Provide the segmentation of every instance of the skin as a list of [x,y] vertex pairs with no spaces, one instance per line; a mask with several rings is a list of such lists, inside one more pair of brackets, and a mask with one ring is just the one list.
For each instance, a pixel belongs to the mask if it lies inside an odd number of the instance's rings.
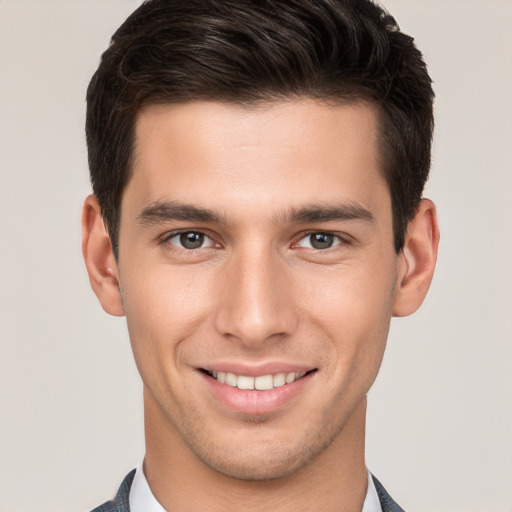
[[[366,396],[382,361],[391,317],[412,314],[421,304],[432,279],[439,237],[434,204],[424,199],[408,230],[404,249],[398,254],[394,251],[390,193],[379,169],[376,111],[365,103],[331,107],[307,99],[262,105],[249,109],[212,102],[149,106],[140,113],[136,128],[136,148],[133,174],[123,194],[119,244],[119,261],[115,261],[95,197],[87,198],[83,214],[84,254],[92,285],[107,313],[126,316],[135,359],[144,384],[146,439],[145,473],[156,498],[169,510],[279,510],[361,510],[367,486],[364,452]],[[256,406],[239,411],[219,400],[203,371],[231,365],[254,369],[270,363],[276,367],[293,365],[310,371],[296,394],[268,412]],[[177,231],[205,235],[203,245],[195,249],[185,248]],[[328,234],[327,248],[313,248],[311,234]]]

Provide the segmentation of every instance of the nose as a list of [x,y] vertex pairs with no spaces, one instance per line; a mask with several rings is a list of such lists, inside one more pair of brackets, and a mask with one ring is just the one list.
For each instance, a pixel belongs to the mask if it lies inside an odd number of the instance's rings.
[[220,285],[218,307],[215,318],[215,325],[218,332],[224,336],[235,338],[248,347],[258,347],[271,339],[277,339],[294,334],[298,324],[298,318],[293,295],[293,281],[285,263],[270,250],[253,251],[238,255],[234,255],[226,265]]

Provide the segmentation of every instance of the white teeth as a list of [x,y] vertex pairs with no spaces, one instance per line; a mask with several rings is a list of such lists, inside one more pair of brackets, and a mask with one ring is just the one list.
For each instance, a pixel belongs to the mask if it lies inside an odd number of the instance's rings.
[[268,390],[282,386],[286,384],[290,384],[302,377],[308,372],[302,371],[300,372],[279,373],[272,375],[271,374],[255,377],[239,375],[227,372],[211,372],[211,376],[216,379],[221,383],[233,387],[237,387],[243,390]]
[[273,379],[272,375],[266,375],[264,376],[260,376],[255,378],[255,382],[254,385],[255,389],[260,390],[268,390],[273,388],[274,387],[273,383]]
[[286,384],[288,384],[294,382],[296,379],[296,375],[298,375],[294,372],[291,372],[287,374],[285,380]]
[[237,376],[234,374],[230,373],[226,373],[225,377],[225,381],[224,383],[230,386],[235,387],[237,386]]
[[254,377],[242,376],[238,376],[237,379],[237,386],[239,389],[248,390],[252,390],[254,389],[255,379]]
[[286,374],[284,373],[280,373],[273,376],[273,387],[278,387],[282,386],[286,384]]

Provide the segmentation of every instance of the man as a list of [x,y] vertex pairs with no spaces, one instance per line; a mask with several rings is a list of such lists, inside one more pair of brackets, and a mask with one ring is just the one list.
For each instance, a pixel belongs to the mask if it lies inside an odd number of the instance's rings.
[[434,204],[421,197],[430,166],[433,93],[425,65],[411,38],[400,32],[393,18],[368,0],[149,0],[136,10],[115,34],[88,89],[87,136],[93,195],[86,199],[83,215],[83,251],[92,286],[106,313],[126,316],[133,351],[144,385],[146,452],[143,464],[126,477],[115,499],[95,511],[225,511],[243,510],[402,511],[365,467],[364,455],[366,395],[375,378],[382,359],[391,317],[410,315],[422,304],[433,274],[439,236]]

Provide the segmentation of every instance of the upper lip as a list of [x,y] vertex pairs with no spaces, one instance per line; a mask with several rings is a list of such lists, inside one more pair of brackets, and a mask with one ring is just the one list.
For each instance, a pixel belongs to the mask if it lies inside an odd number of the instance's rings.
[[255,377],[272,374],[296,372],[306,372],[317,369],[313,366],[304,364],[284,362],[279,362],[268,362],[256,364],[249,364],[238,362],[221,362],[209,364],[200,367],[200,369],[210,372],[223,372],[246,376]]

